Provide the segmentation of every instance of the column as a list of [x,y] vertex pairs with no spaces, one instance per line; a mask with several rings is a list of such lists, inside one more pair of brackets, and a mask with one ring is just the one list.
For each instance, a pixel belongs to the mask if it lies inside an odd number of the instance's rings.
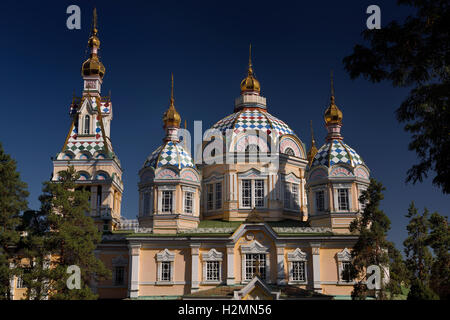
[[277,259],[277,284],[280,285],[284,285],[287,283],[285,275],[285,271],[284,267],[285,265],[284,260],[284,254],[285,244],[278,244],[276,245]]
[[226,283],[227,285],[231,285],[235,284],[234,269],[234,244],[228,244],[226,245],[227,257],[227,276]]
[[140,251],[141,245],[138,243],[132,243],[128,245],[129,249],[129,270],[128,293],[128,298],[137,298],[139,295],[139,273],[140,255]]
[[190,245],[191,249],[191,292],[194,292],[198,290],[200,281],[199,274],[199,250],[200,244],[192,244]]
[[311,243],[312,253],[313,273],[313,285],[314,291],[321,293],[322,291],[321,285],[320,270],[320,243]]

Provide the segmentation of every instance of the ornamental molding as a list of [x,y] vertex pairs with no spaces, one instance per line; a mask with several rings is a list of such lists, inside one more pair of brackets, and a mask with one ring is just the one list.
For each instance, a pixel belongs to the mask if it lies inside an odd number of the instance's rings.
[[157,254],[157,261],[160,262],[173,262],[175,258],[175,254],[171,252],[166,248],[166,249]]
[[247,245],[243,245],[241,246],[241,250],[242,254],[255,253],[267,253],[269,252],[269,248],[264,246],[261,244],[256,240],[254,240],[251,244]]
[[194,228],[196,229],[191,229],[179,230],[179,233],[183,234],[190,233],[206,234],[225,233],[231,233],[236,229],[234,228]]
[[350,250],[348,248],[344,248],[341,252],[336,253],[338,261],[351,261],[351,257],[352,258]]
[[332,232],[332,229],[328,227],[273,227],[273,230],[278,233],[323,233]]
[[203,253],[202,256],[202,260],[205,261],[222,261],[223,259],[223,255],[222,253],[217,251],[216,249],[212,248],[211,250],[206,253]]
[[288,261],[292,262],[295,261],[306,261],[307,255],[307,253],[303,252],[300,248],[296,248],[292,253],[288,253]]
[[286,174],[281,174],[282,181],[285,182],[289,182],[297,184],[300,184],[301,180],[300,178],[295,175],[295,174],[291,172],[292,173]]

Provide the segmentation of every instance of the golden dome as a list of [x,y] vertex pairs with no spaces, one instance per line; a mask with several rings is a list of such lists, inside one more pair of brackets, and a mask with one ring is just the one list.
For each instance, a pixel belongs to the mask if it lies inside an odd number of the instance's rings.
[[334,124],[342,124],[343,114],[342,112],[335,103],[335,99],[334,96],[331,96],[331,101],[329,106],[325,112],[324,117],[325,121],[327,125]]
[[92,27],[91,36],[88,41],[88,44],[91,49],[91,53],[89,58],[82,64],[82,68],[81,70],[82,76],[99,75],[102,79],[105,73],[105,68],[103,64],[99,60],[97,52],[100,46],[100,41],[96,34],[98,33],[97,26],[97,15],[96,10],[94,7],[93,16],[93,23]]
[[83,63],[82,68],[82,76],[99,75],[102,79],[105,73],[105,68],[101,61],[99,61],[98,56],[95,54],[91,54],[91,56]]
[[251,58],[251,45],[250,43],[249,56],[249,60],[248,73],[247,77],[242,80],[240,85],[241,93],[248,92],[255,92],[260,93],[260,84],[258,80],[256,78],[253,73]]
[[171,80],[171,91],[170,104],[168,110],[164,113],[163,118],[164,128],[171,127],[177,127],[179,128],[181,122],[181,118],[180,115],[175,108],[174,104],[173,85],[173,75],[172,73]]

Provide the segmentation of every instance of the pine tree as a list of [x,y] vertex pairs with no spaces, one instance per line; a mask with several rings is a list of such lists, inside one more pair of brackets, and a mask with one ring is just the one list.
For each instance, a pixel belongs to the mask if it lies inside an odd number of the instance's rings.
[[[86,214],[90,209],[89,204],[89,195],[87,191],[78,189],[75,182],[80,177],[72,165],[65,171],[59,172],[60,181],[56,182],[44,182],[44,194],[40,197],[41,203],[41,211],[46,215],[50,231],[46,241],[50,248],[58,248],[52,252],[54,259],[49,277],[51,294],[49,298],[66,300],[79,299],[96,299],[97,295],[92,292],[89,285],[93,280],[105,279],[111,276],[110,272],[94,254],[94,250],[101,239],[101,235],[94,223],[93,219]],[[67,282],[70,275],[66,271],[71,264],[79,267],[81,272],[81,289],[68,289]]]
[[449,252],[450,246],[450,235],[447,217],[442,216],[435,212],[429,217],[430,231],[427,243],[433,250],[435,258],[431,268],[430,282],[430,286],[434,292],[435,292],[439,295],[440,299],[447,300],[450,298],[450,256]]
[[390,294],[390,298],[393,299],[397,296],[403,294],[402,288],[408,286],[410,277],[409,275],[409,271],[406,267],[405,262],[401,253],[392,243],[388,246],[389,264],[389,281],[387,285],[387,288]]
[[385,279],[389,262],[388,248],[393,245],[386,239],[387,233],[390,228],[390,221],[383,211],[379,209],[380,202],[384,197],[382,192],[385,190],[381,183],[371,178],[369,188],[362,193],[359,201],[366,204],[361,216],[355,219],[350,225],[350,231],[359,233],[359,237],[352,251],[352,262],[350,268],[350,277],[357,280],[352,291],[352,299],[364,299],[371,293],[364,282],[366,279],[366,268],[371,265],[379,266],[381,271],[381,280],[380,278],[381,289],[372,293],[379,299],[386,299]]
[[437,297],[430,288],[430,274],[433,258],[427,244],[429,237],[429,230],[430,224],[428,220],[428,211],[426,208],[421,216],[418,211],[413,202],[411,202],[408,212],[409,213],[405,216],[411,220],[407,226],[408,236],[405,240],[404,243],[406,258],[406,266],[410,272],[411,280],[411,287],[408,295],[408,299],[416,300],[419,299],[434,299]]
[[[20,239],[20,234],[17,228],[20,223],[20,212],[27,209],[27,200],[28,192],[26,191],[27,185],[20,180],[20,175],[17,169],[16,161],[12,159],[9,155],[5,153],[0,142],[0,299],[10,299],[10,281],[11,277],[17,274],[17,262],[15,255],[18,243]],[[11,262],[15,263],[15,267],[11,268],[10,265]]]

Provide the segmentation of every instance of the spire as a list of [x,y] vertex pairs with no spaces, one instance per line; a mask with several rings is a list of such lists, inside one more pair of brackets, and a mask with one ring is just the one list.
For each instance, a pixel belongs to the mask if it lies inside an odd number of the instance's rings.
[[98,55],[98,51],[100,47],[100,41],[97,35],[98,34],[97,23],[97,12],[95,7],[93,10],[93,14],[92,27],[90,37],[88,41],[88,45],[91,49],[90,50],[90,55],[88,59],[83,63],[82,68],[82,76],[93,76],[98,75],[102,79],[105,73],[105,68],[103,64],[99,60]]
[[327,141],[334,139],[342,139],[340,133],[340,129],[342,125],[343,114],[342,112],[335,103],[335,96],[334,85],[333,72],[331,69],[330,76],[330,91],[331,91],[329,107],[325,110],[324,118],[328,132]]
[[164,112],[163,118],[164,128],[177,128],[177,130],[180,126],[181,118],[174,105],[174,87],[173,72],[171,75],[171,92],[169,102],[170,103],[169,107],[165,113]]
[[252,47],[250,43],[249,48],[249,60],[247,73],[247,77],[241,81],[241,85],[240,86],[241,90],[241,94],[244,93],[251,93],[259,95],[260,93],[260,84],[259,82],[254,75],[253,69],[252,66],[252,51],[251,53]]
[[307,155],[308,162],[311,167],[311,165],[313,160],[318,151],[315,144],[314,134],[313,131],[312,120],[310,120],[311,134],[311,147],[308,152]]

